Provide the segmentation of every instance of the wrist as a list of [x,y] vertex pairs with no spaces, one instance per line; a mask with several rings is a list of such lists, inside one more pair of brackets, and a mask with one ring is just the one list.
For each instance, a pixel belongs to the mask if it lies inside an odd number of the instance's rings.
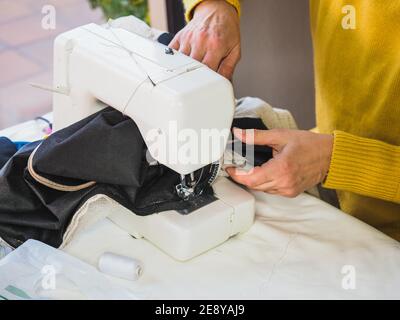
[[238,4],[236,7],[235,3],[239,3],[238,1],[220,0],[205,0],[200,2],[191,9],[191,16],[194,17],[197,15],[205,13],[207,14],[211,12],[226,12],[235,16],[239,17],[239,8]]
[[321,137],[322,137],[321,156],[321,175],[322,177],[321,182],[325,180],[328,175],[332,157],[334,140],[334,135],[332,134],[322,134]]

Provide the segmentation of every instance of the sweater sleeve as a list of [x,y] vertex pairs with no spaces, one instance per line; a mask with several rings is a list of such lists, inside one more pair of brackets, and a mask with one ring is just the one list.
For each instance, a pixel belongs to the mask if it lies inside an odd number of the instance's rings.
[[[200,3],[205,0],[183,0],[185,8],[185,15],[186,21],[190,21],[192,19],[194,8]],[[236,8],[240,16],[240,1],[238,0],[224,0],[229,3]]]
[[376,140],[358,137],[341,131],[335,131],[333,151],[328,175],[324,183],[324,187],[334,189],[349,191],[362,195],[393,202],[400,203],[400,146],[395,146]]

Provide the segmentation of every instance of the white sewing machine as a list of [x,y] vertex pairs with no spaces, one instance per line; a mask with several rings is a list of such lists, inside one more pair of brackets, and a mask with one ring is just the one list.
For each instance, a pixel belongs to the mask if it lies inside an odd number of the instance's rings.
[[[84,118],[109,105],[132,118],[140,130],[152,158],[179,173],[183,182],[177,186],[177,192],[183,197],[190,198],[202,169],[207,165],[214,163],[214,170],[210,179],[214,179],[226,146],[235,106],[232,86],[230,82],[204,65],[161,44],[119,28],[110,28],[89,24],[62,34],[54,41],[54,129],[58,130]],[[234,235],[247,230],[252,225],[254,217],[254,199],[252,195],[226,178],[220,177],[211,182],[217,199],[188,214],[182,214],[175,211],[168,211],[143,217],[135,214],[108,217],[135,237],[144,237],[171,256],[179,260],[187,260],[222,243]],[[198,140],[204,130],[210,130],[219,136],[211,145]],[[186,161],[181,151],[186,147],[202,159]],[[180,136],[181,132],[190,132],[184,139]]]

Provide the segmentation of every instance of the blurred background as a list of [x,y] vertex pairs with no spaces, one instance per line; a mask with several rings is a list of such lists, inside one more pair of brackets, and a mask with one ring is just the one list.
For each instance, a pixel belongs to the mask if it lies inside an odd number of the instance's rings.
[[[183,7],[180,0],[0,0],[0,129],[31,119],[51,111],[52,93],[31,87],[29,83],[37,83],[50,86],[52,82],[52,44],[55,36],[74,27],[92,22],[104,23],[107,19],[132,14],[142,19],[156,28],[176,33],[184,26]],[[308,0],[242,0],[242,59],[235,74],[234,83],[236,97],[255,96],[262,98],[274,106],[289,109],[295,116],[301,128],[308,129],[315,125],[312,50],[309,28]]]

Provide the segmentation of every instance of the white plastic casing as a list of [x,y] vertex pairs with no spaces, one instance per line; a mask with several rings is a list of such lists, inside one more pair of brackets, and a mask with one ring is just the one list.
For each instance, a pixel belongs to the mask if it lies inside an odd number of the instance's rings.
[[108,218],[132,235],[138,238],[143,237],[150,241],[163,251],[177,260],[186,261],[219,245],[238,233],[246,232],[254,222],[255,202],[254,197],[250,194],[224,177],[219,177],[213,185],[214,191],[219,200],[213,202],[187,215],[183,215],[175,211],[168,211],[147,216],[140,216],[123,212],[109,216]]
[[[221,158],[225,148],[234,112],[234,97],[231,83],[226,79],[202,64],[176,51],[171,54],[166,53],[166,46],[122,29],[116,28],[109,29],[95,24],[89,24],[61,34],[56,38],[54,46],[54,88],[62,93],[54,93],[53,104],[55,130],[61,129],[98,111],[108,105],[131,117],[137,125],[153,158],[181,174],[188,174]],[[197,142],[202,130],[216,130],[221,134],[220,145],[214,145],[211,153],[209,146]],[[198,161],[177,161],[182,145],[197,146],[196,153],[202,156]],[[171,128],[179,132],[183,129],[189,129],[194,132],[193,136],[182,139],[171,133]],[[158,152],[165,149],[168,152]]]

